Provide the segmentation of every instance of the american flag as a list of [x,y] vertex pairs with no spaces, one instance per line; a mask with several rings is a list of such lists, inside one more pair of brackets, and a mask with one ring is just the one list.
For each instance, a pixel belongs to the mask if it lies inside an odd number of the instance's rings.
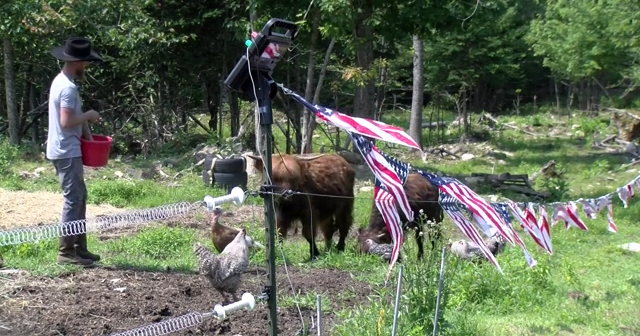
[[508,206],[504,203],[491,203],[491,204],[495,210],[503,219],[507,224],[511,223],[511,219],[509,213]]
[[623,207],[626,208],[628,208],[629,190],[626,185],[617,189],[617,192],[620,199],[623,203]]
[[456,225],[471,241],[477,245],[488,260],[497,267],[498,271],[502,273],[501,267],[495,257],[488,248],[477,230],[470,221],[461,208],[456,198],[442,191],[439,202],[443,210]]
[[509,201],[508,204],[511,209],[513,213],[515,218],[519,221],[522,229],[527,232],[537,245],[548,252],[551,253],[550,247],[547,246],[545,238],[539,228],[538,223],[535,217],[531,212],[531,210],[525,206],[525,211],[522,211],[515,202]]
[[337,127],[350,134],[359,134],[370,138],[398,144],[421,150],[419,146],[402,128],[369,119],[349,116],[322,106],[312,104],[293,91],[279,84],[285,94],[289,95],[308,109],[315,113],[316,117],[327,123]]
[[453,197],[459,202],[466,206],[471,212],[475,220],[484,231],[487,236],[493,236],[497,230],[502,236],[506,240],[513,245],[514,241],[507,226],[503,219],[488,202],[468,187],[456,179],[447,177],[441,177],[437,175],[415,170],[422,175],[441,191]]
[[531,267],[537,266],[537,262],[531,255],[528,251],[524,243],[517,233],[513,228],[511,218],[509,214],[509,206],[503,202],[498,203],[490,203],[496,211],[503,219],[506,224],[505,228],[508,230],[509,234],[513,237],[516,244],[521,247],[522,250],[528,265]]
[[595,219],[596,217],[596,213],[597,213],[595,201],[592,199],[582,199],[582,198],[577,201],[582,204],[584,213],[588,218]]
[[382,216],[384,221],[391,236],[394,246],[388,271],[385,278],[385,284],[388,280],[392,269],[398,259],[403,241],[403,233],[402,224],[396,207],[395,198],[386,189],[378,179],[375,180],[374,197],[374,203]]
[[403,185],[408,176],[410,168],[408,164],[397,160],[388,160],[389,157],[382,154],[376,146],[369,140],[358,134],[350,134],[353,140],[354,145],[361,153],[375,177],[374,201],[386,224],[394,243],[394,247],[390,264],[385,280],[387,282],[391,271],[399,255],[403,239],[402,226],[396,205],[396,201],[404,213],[408,221],[413,221],[414,215],[404,191]]
[[574,202],[569,202],[567,203],[561,203],[554,206],[555,207],[554,212],[551,219],[555,222],[562,220],[565,222],[565,226],[567,230],[572,226],[574,226],[585,231],[589,231],[584,222],[579,218],[577,208]]
[[402,181],[398,175],[404,176],[405,180],[410,168],[408,164],[396,160],[389,162],[372,142],[357,134],[350,134],[353,140],[354,145],[361,153],[365,161],[373,173],[375,177],[395,199],[404,213],[408,221],[413,221],[414,215],[404,190]]
[[403,162],[395,158],[385,154],[381,152],[378,152],[391,166],[398,177],[403,186],[406,182],[410,169],[409,164]]
[[539,205],[538,220],[538,227],[540,231],[542,239],[546,246],[545,250],[547,250],[549,254],[552,254],[552,246],[550,230],[548,220],[548,216],[545,208],[543,205]]

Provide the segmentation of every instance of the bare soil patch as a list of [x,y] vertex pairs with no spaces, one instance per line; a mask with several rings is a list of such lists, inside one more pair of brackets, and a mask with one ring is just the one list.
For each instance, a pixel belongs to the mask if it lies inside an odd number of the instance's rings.
[[[0,335],[39,335],[50,336],[110,335],[194,312],[207,312],[223,300],[217,292],[211,288],[207,280],[198,274],[147,272],[101,268],[86,270],[81,273],[58,278],[24,277],[2,283],[0,290],[0,327]],[[323,313],[323,327],[326,333],[337,321],[334,311],[364,303],[372,288],[369,284],[353,280],[348,272],[337,270],[305,270],[288,267],[295,292],[302,296],[314,292],[323,295],[330,309]],[[171,335],[267,335],[268,311],[266,303],[258,303],[253,311],[240,311],[231,315],[223,322],[212,318],[193,328],[173,333]],[[278,326],[280,335],[294,335],[303,327],[300,314],[295,306],[279,307]],[[247,270],[239,293],[248,292],[258,296],[266,280],[264,267]],[[292,291],[283,268],[278,269],[278,296],[291,296]],[[315,306],[300,306],[305,325],[310,326],[311,314],[315,315]],[[127,288],[121,291],[115,288]]]
[[[62,193],[55,193],[39,191],[38,192],[16,191],[11,191],[0,189],[0,229],[9,229],[15,227],[22,227],[35,225],[41,223],[48,224],[58,222],[63,204],[63,198]],[[87,204],[87,217],[94,217],[100,215],[107,215],[126,211],[126,209],[117,208],[106,204],[97,205],[91,204]]]

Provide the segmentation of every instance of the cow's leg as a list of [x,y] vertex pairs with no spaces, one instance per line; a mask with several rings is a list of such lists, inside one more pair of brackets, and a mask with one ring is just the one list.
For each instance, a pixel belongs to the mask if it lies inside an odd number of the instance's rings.
[[332,216],[328,218],[318,222],[320,222],[321,231],[322,230],[325,241],[325,252],[329,252],[332,247],[332,240],[335,230],[335,221]]
[[286,239],[291,222],[291,218],[286,214],[283,211],[279,210],[276,214],[276,220],[278,233],[278,237],[277,237],[279,242],[282,243],[284,239]]
[[312,222],[308,215],[301,218],[302,226],[302,233],[305,238],[309,244],[310,248],[310,261],[315,260],[319,256],[319,252],[316,246],[315,241],[315,237],[316,233],[315,226],[316,225],[312,226]]
[[345,251],[346,239],[349,233],[349,231],[353,223],[353,199],[347,199],[346,202],[347,202],[341,210],[337,215],[334,225],[336,225],[339,232],[339,240],[337,246],[337,251]]

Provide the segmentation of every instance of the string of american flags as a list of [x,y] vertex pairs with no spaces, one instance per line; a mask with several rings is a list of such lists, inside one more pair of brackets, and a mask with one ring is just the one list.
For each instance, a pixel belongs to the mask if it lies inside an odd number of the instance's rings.
[[[402,128],[364,118],[349,116],[322,106],[312,104],[290,89],[278,84],[285,94],[290,96],[315,114],[318,119],[328,124],[338,127],[350,136],[374,175],[374,203],[382,215],[392,239],[394,246],[391,260],[386,277],[387,281],[399,256],[403,240],[403,232],[398,207],[410,222],[415,218],[403,187],[410,172],[419,173],[440,190],[439,202],[443,210],[468,239],[478,245],[485,257],[502,273],[501,266],[485,244],[479,229],[487,238],[498,234],[513,246],[518,245],[522,250],[528,265],[533,268],[537,263],[527,249],[523,241],[513,227],[512,214],[523,229],[541,249],[551,255],[553,252],[550,231],[551,227],[562,221],[567,229],[574,227],[588,232],[587,224],[579,217],[578,204],[580,204],[586,217],[592,219],[603,210],[607,208],[608,231],[616,233],[617,227],[613,219],[613,197],[617,194],[626,209],[629,199],[635,197],[636,191],[640,191],[640,175],[614,192],[596,198],[580,199],[575,201],[540,204],[529,202],[517,203],[510,200],[490,203],[471,189],[455,178],[441,176],[415,169],[408,164],[381,152],[370,139],[382,140],[420,150],[419,146]],[[547,209],[551,209],[551,216],[548,215]]]

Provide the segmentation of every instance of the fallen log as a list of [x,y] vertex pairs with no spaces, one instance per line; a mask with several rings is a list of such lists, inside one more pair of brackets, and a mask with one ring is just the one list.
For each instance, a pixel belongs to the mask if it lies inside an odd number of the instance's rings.
[[545,199],[551,197],[551,192],[539,192],[527,187],[515,185],[506,185],[496,188],[499,190],[509,190],[523,194],[529,196],[536,197],[541,199]]
[[436,122],[426,122],[421,124],[422,129],[430,128],[428,129],[436,128],[445,127],[449,124],[447,122],[443,121],[440,121]]
[[530,183],[532,183],[541,175],[543,175],[547,177],[556,177],[557,175],[556,171],[555,170],[556,162],[553,160],[551,160],[538,170],[538,171],[531,175],[530,180],[529,178]]
[[[543,135],[532,132],[522,129],[516,126],[505,123],[501,123],[501,125],[510,128],[514,130],[519,131],[524,133],[535,137],[539,137]],[[496,119],[486,112],[483,116],[484,117],[488,119],[497,125],[500,124],[497,119]]]
[[454,157],[456,159],[461,159],[461,157],[454,153],[443,148],[432,148],[428,149],[425,149],[424,151],[435,155],[439,155],[443,157],[445,156],[444,154]]

